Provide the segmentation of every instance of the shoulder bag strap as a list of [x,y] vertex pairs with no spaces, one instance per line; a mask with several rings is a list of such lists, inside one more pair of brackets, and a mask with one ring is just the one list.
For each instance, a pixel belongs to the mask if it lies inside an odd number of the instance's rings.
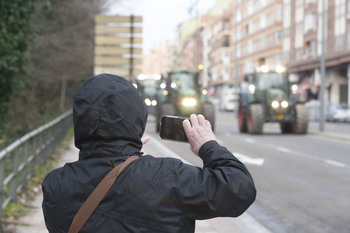
[[128,165],[140,157],[136,156],[130,156],[126,161],[112,169],[103,179],[94,190],[80,208],[73,219],[70,227],[68,233],[78,233],[95,209],[99,204],[105,195],[114,183],[117,178],[121,173]]

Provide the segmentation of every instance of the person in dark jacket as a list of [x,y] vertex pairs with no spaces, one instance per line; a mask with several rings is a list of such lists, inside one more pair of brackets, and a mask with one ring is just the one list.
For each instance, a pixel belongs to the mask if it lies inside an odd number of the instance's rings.
[[203,168],[186,164],[179,159],[154,157],[142,154],[143,136],[147,120],[147,110],[134,86],[128,81],[122,77],[109,74],[101,74],[86,80],[75,97],[73,111],[75,145],[80,150],[78,160],[51,171],[45,178],[42,184],[43,194],[43,201],[42,206],[47,229],[52,233],[67,232],[77,211],[102,179],[109,171],[132,155],[141,157],[126,167],[82,228],[80,232],[98,233],[190,233],[195,231],[195,221],[217,217],[237,217],[246,211],[256,198],[256,189],[252,178],[246,167],[229,151],[224,147],[219,145],[208,121],[201,115],[191,115],[189,120],[184,121],[183,126],[188,137],[191,150],[203,160]]

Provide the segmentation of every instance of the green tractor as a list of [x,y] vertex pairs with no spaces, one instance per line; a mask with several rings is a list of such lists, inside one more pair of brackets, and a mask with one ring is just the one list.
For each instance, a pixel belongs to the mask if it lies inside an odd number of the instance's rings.
[[161,76],[160,74],[139,74],[136,80],[136,86],[138,91],[146,106],[148,111],[150,114],[154,114],[155,109],[157,104],[157,102],[156,98],[158,89],[159,89]]
[[156,120],[156,131],[159,132],[160,126],[160,119],[162,115],[173,115],[185,117],[189,117],[191,113],[198,114],[203,114],[207,120],[211,123],[213,131],[215,127],[215,106],[207,100],[207,97],[205,91],[204,92],[199,84],[198,75],[198,71],[192,70],[173,70],[168,72],[165,82],[161,86],[160,93],[159,91],[155,114]]
[[308,111],[304,103],[298,101],[298,98],[296,94],[296,85],[291,85],[288,78],[288,74],[284,67],[276,67],[276,69],[272,71],[266,66],[262,66],[254,73],[245,76],[246,88],[242,86],[239,96],[238,109],[237,113],[239,128],[240,132],[245,133],[258,134],[262,134],[263,130],[263,124],[266,122],[279,122],[282,133],[306,134],[308,129]]

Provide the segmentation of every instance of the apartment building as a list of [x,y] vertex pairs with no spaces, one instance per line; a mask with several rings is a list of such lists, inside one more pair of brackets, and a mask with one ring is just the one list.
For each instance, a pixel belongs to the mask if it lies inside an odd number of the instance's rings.
[[202,56],[209,56],[209,62],[203,66],[209,68],[203,77],[207,82],[209,88],[215,89],[216,97],[221,101],[228,91],[235,92],[245,74],[253,72],[258,66],[265,65],[274,66],[286,64],[283,60],[282,42],[283,20],[282,16],[283,4],[283,0],[234,0],[219,17],[203,30],[206,34],[202,34],[204,48],[208,51]]
[[232,101],[228,98],[233,95],[235,91],[234,86],[234,79],[232,74],[234,73],[234,66],[233,68],[234,61],[231,55],[233,52],[232,33],[233,29],[232,18],[232,10],[233,4],[231,4],[229,8],[225,11],[203,31],[202,37],[204,41],[203,45],[204,51],[203,56],[207,58],[203,65],[206,70],[204,70],[202,78],[207,87],[212,90],[211,92],[213,95],[212,101],[216,100],[219,105],[217,105],[219,109],[226,109],[225,104],[228,101]]
[[[325,30],[324,38],[325,48],[323,55],[325,60],[326,73],[324,78],[325,92],[325,99],[331,103],[346,103],[350,104],[349,84],[350,68],[350,1],[348,0],[284,0],[283,45],[284,58],[288,63],[289,71],[295,73],[299,76],[299,82],[304,90],[305,98],[308,99],[313,96],[317,98],[319,93],[321,80],[320,69],[320,62],[322,55],[322,30]],[[325,12],[323,12],[323,1],[325,4]]]
[[263,65],[274,66],[281,65],[285,65],[282,54],[282,41],[283,19],[283,0],[236,0],[234,8],[234,39],[233,41],[236,51],[232,56],[239,61],[235,68],[237,69],[238,79],[242,80],[244,74],[253,72],[256,67]]

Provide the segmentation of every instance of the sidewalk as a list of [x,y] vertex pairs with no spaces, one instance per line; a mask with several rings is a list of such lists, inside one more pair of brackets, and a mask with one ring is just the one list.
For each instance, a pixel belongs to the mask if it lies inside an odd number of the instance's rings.
[[320,130],[320,122],[310,121],[309,124],[309,133],[323,136],[328,137],[340,139],[348,141],[350,141],[350,124],[348,123],[331,123],[325,122],[324,126],[324,130],[322,133]]

